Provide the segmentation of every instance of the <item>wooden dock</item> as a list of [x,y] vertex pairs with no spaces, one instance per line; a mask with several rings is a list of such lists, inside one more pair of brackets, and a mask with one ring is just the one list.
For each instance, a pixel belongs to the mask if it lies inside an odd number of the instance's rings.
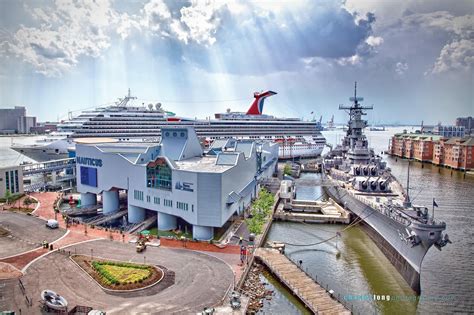
[[283,202],[279,205],[273,216],[274,220],[310,223],[329,223],[350,224],[350,213],[331,199],[329,201],[325,201],[293,200],[291,203],[291,211],[285,211]]
[[351,314],[351,312],[342,304],[331,297],[329,293],[300,269],[284,255],[275,250],[262,248],[257,248],[255,252],[255,257],[259,260],[284,284],[315,314]]

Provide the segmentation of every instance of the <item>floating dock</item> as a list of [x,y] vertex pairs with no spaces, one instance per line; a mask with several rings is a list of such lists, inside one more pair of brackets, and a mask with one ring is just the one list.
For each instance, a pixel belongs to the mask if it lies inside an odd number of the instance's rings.
[[263,264],[289,289],[315,314],[352,314],[343,304],[332,298],[330,294],[322,287],[311,278],[284,255],[275,250],[262,248],[255,249],[255,257]]
[[[350,224],[350,213],[331,199],[328,201],[294,200],[289,204],[280,203],[274,215],[274,220],[310,223],[329,223]],[[285,210],[286,207],[289,210]]]

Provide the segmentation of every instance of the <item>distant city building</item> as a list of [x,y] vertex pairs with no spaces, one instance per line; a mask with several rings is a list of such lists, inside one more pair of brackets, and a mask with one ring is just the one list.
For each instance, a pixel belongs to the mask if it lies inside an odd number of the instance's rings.
[[464,137],[465,135],[465,130],[464,126],[455,126],[451,125],[445,126],[440,124],[432,126],[423,125],[422,124],[421,129],[418,133],[431,135],[437,135],[443,137]]
[[36,126],[36,117],[32,117],[26,116],[26,108],[21,106],[16,106],[13,108],[0,108],[0,133],[30,133],[30,128]]
[[32,133],[43,134],[52,132],[57,130],[58,123],[54,122],[38,122],[35,127],[30,128],[30,132]]
[[465,128],[462,126],[451,126],[453,125],[448,126],[438,125],[433,128],[433,134],[448,138],[453,137],[464,137],[465,135]]
[[0,167],[0,198],[4,198],[7,190],[12,194],[23,193],[23,181],[22,166],[12,166],[10,167]]
[[18,124],[17,129],[18,133],[29,133],[31,132],[31,128],[34,128],[36,125],[36,117],[28,116],[22,116],[18,118]]
[[471,116],[467,117],[458,117],[456,120],[456,126],[461,126],[465,128],[465,133],[468,134],[473,134],[474,132],[474,126],[473,117]]
[[161,143],[137,143],[117,142],[113,139],[99,138],[78,139],[76,145],[77,191],[81,193],[81,203],[83,207],[92,206],[97,203],[97,195],[101,193],[103,213],[109,214],[120,210],[119,191],[127,193],[128,223],[139,223],[152,216],[157,216],[158,230],[172,230],[176,229],[192,231],[193,238],[200,240],[211,240],[214,236],[214,228],[221,228],[235,214],[242,215],[258,192],[260,180],[271,176],[275,173],[279,149],[278,144],[267,141],[224,139],[214,141],[208,152],[204,152],[193,128],[162,128],[161,133]]
[[437,135],[410,133],[400,133],[393,136],[390,142],[390,147],[389,151],[391,155],[416,160],[423,162],[429,162],[436,165],[445,166],[457,169],[464,170],[474,169],[474,137],[445,137]]

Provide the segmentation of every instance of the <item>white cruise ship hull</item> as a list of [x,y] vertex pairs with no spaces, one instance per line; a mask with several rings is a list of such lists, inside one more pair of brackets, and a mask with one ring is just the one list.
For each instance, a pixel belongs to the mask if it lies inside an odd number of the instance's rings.
[[55,160],[65,158],[69,157],[68,156],[68,152],[57,152],[53,149],[46,148],[44,149],[33,147],[27,148],[29,147],[26,147],[22,148],[11,148],[14,150],[22,154],[33,160],[38,162],[42,162],[51,160]]
[[280,145],[279,150],[279,158],[282,159],[305,158],[311,158],[320,156],[324,148],[324,144],[316,143],[296,143],[291,145]]
[[31,145],[27,145],[15,144],[11,146],[11,149],[34,160],[38,162],[61,159],[68,157],[68,148],[73,146],[73,142],[67,138],[52,140],[41,140],[36,144]]
[[[12,149],[36,161],[40,162],[64,158],[67,158],[69,154],[67,149],[72,145],[65,139],[61,139],[43,146],[31,145],[18,146],[13,146]],[[295,143],[293,144],[286,144],[284,145],[280,144],[279,153],[279,158],[282,159],[305,158],[311,158],[320,156],[324,148],[324,144],[320,143]],[[148,142],[147,139],[151,141],[158,141],[157,138],[129,138],[126,142]]]

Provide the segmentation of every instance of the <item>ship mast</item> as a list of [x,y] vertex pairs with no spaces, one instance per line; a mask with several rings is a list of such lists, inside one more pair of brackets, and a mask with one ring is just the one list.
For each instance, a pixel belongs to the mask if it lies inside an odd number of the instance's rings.
[[354,96],[348,99],[353,103],[349,106],[339,105],[339,110],[348,110],[349,118],[348,129],[343,141],[343,145],[347,150],[347,156],[353,163],[360,164],[368,164],[370,157],[370,153],[368,147],[368,142],[362,130],[367,126],[367,121],[362,119],[362,116],[366,115],[365,110],[372,110],[374,106],[362,106],[359,102],[363,101],[363,97],[357,96],[357,82],[354,83]]
[[133,100],[138,98],[136,97],[131,96],[131,92],[129,87],[128,91],[128,95],[127,95],[122,99],[119,98],[119,101],[115,103],[117,107],[125,107],[130,100]]
[[410,168],[410,161],[408,161],[407,177],[407,181],[406,194],[405,199],[403,205],[406,209],[407,208],[411,207],[411,203],[409,193],[409,186]]

